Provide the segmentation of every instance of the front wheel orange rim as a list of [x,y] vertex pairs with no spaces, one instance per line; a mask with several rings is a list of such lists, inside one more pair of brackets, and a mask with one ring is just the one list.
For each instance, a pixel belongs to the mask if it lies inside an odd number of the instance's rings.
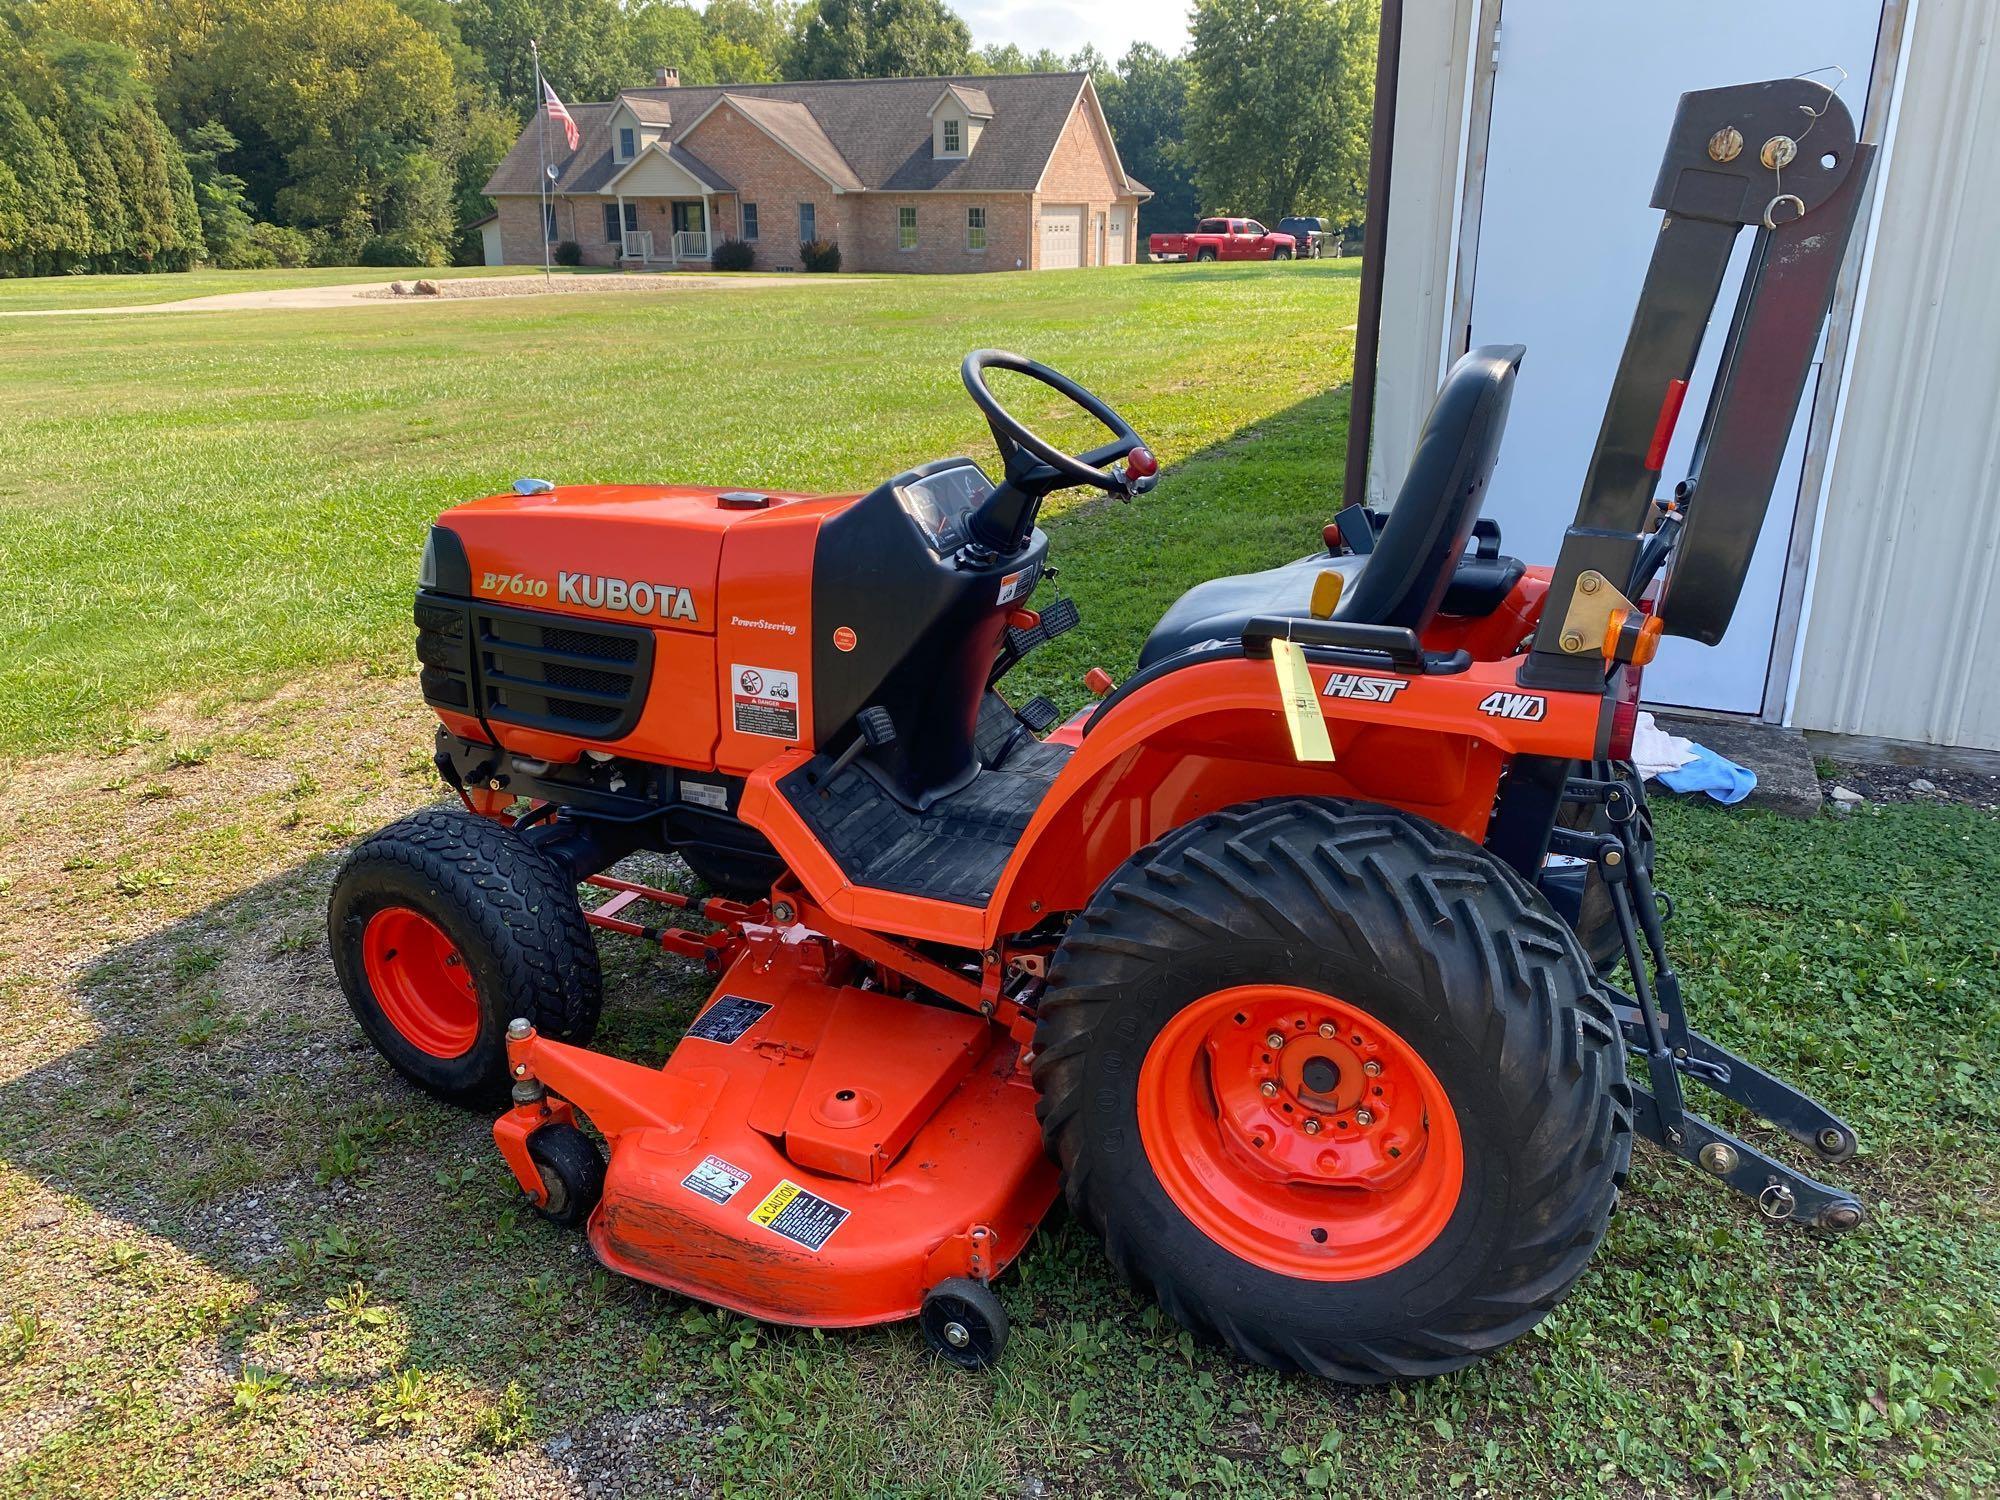
[[1351,1281],[1382,1275],[1412,1260],[1436,1240],[1457,1206],[1463,1183],[1464,1151],[1457,1119],[1440,1081],[1406,1039],[1363,1009],[1322,993],[1292,986],[1252,985],[1216,991],[1186,1006],[1168,1021],[1147,1051],[1138,1082],[1138,1122],[1147,1159],[1172,1201],[1204,1235],[1240,1259],[1282,1275],[1320,1281]]
[[362,962],[368,985],[384,1017],[405,1040],[424,1053],[447,1060],[463,1056],[477,1041],[480,1016],[477,992],[470,969],[457,945],[433,919],[409,907],[387,907],[372,915],[362,935]]

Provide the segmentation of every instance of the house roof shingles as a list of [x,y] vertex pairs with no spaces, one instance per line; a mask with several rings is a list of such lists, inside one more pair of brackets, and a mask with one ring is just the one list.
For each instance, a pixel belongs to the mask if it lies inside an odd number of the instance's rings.
[[[849,191],[1034,191],[1088,77],[1080,72],[945,78],[853,80],[626,90],[623,98],[650,113],[670,103],[671,122],[661,137],[681,152],[677,139],[726,95],[746,115],[828,178]],[[582,136],[577,151],[565,152],[561,131],[552,132],[551,159],[558,168],[553,190],[563,194],[595,194],[625,165],[614,161],[609,123],[617,102],[570,105]],[[944,88],[983,98],[992,113],[974,151],[963,159],[934,159],[931,154],[931,112]],[[488,196],[538,193],[540,167],[538,125],[531,123],[485,185]]]

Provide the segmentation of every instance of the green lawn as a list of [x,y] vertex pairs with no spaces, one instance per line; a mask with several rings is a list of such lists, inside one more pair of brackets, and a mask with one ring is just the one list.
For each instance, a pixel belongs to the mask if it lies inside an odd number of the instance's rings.
[[[1349,361],[1358,271],[1352,262],[1224,269],[1143,267],[1030,277],[896,278],[788,287],[247,313],[0,322],[0,689],[0,751],[35,751],[117,732],[130,709],[172,692],[244,677],[287,678],[334,660],[408,658],[408,600],[425,523],[441,509],[531,473],[573,482],[654,479],[821,490],[865,487],[906,466],[953,451],[991,453],[983,426],[957,381],[957,361],[975,344],[1011,346],[1065,368],[1121,407],[1171,465],[1328,390]],[[1339,448],[1322,433],[1313,497],[1330,514]],[[1167,499],[1147,509],[1156,529],[1182,536],[1190,526]],[[1196,549],[1232,539],[1192,534]]]
[[101,275],[0,279],[0,312],[48,309],[84,309],[161,303],[214,294],[393,281],[398,279],[437,278],[522,274],[526,267],[383,268],[369,267],[312,267],[308,268],[236,271],[202,270],[179,273]]
[[[356,1034],[325,957],[324,898],[339,847],[437,792],[406,622],[415,541],[432,509],[523,472],[845,487],[980,438],[953,371],[964,346],[1006,342],[1055,360],[1122,405],[1176,467],[1147,501],[1072,505],[1049,528],[1085,623],[1018,676],[1072,703],[1086,664],[1123,672],[1158,611],[1191,580],[1304,552],[1338,494],[1353,268],[1289,266],[873,283],[790,291],[429,307],[420,323],[384,311],[78,321],[53,384],[35,384],[35,354],[0,328],[0,565],[10,583],[0,706],[10,745],[60,750],[0,772],[20,815],[0,835],[0,1496],[723,1494],[770,1496],[1986,1495],[2000,1487],[2000,819],[1967,808],[1913,804],[1799,824],[1746,808],[1662,807],[1661,883],[1678,901],[1669,935],[1698,1025],[1823,1097],[1861,1130],[1863,1156],[1826,1174],[1858,1192],[1874,1218],[1844,1238],[1781,1227],[1645,1146],[1606,1245],[1569,1300],[1530,1337],[1462,1375],[1407,1388],[1354,1392],[1232,1365],[1115,1280],[1097,1244],[1059,1209],[999,1289],[1015,1331],[1001,1368],[973,1378],[934,1366],[910,1328],[826,1334],[765,1328],[614,1277],[522,1208],[486,1125],[404,1088]],[[603,1047],[638,1061],[664,1056],[707,992],[692,968],[609,938]]]

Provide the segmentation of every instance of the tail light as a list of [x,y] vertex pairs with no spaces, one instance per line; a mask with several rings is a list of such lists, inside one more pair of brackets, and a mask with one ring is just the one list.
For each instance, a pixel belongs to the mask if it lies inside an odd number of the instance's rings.
[[1612,697],[1611,720],[1606,753],[1609,760],[1630,760],[1638,720],[1640,697],[1640,683],[1644,669],[1627,664],[1618,671],[1608,689]]

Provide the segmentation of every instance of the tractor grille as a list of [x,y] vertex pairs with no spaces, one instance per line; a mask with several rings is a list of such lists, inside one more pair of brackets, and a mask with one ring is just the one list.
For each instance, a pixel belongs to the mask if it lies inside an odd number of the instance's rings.
[[646,627],[603,624],[586,628],[541,611],[420,596],[417,603],[418,651],[425,696],[434,706],[470,711],[495,721],[586,738],[615,739],[631,731],[643,710],[652,661],[652,636]]

